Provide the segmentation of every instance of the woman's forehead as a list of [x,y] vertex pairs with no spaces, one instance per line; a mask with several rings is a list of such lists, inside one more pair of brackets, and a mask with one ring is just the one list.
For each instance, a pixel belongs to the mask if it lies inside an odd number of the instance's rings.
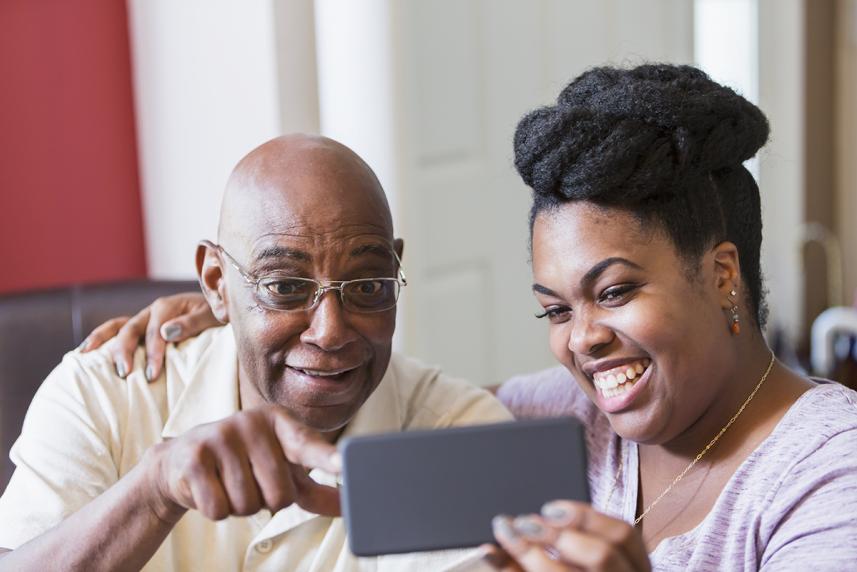
[[560,248],[591,249],[623,247],[650,242],[655,229],[649,227],[633,214],[625,210],[575,201],[544,211],[537,216],[533,226],[533,247],[556,249]]
[[537,277],[545,278],[554,274],[584,274],[594,265],[606,259],[617,257],[633,261],[642,267],[652,266],[647,261],[667,254],[674,256],[672,245],[664,234],[655,228],[649,228],[637,217],[625,210],[609,208],[578,202],[569,203],[539,214],[534,222],[532,245],[533,270]]

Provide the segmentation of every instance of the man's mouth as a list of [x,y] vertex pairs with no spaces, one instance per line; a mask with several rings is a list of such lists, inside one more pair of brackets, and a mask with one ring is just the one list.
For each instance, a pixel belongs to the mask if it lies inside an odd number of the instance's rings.
[[365,362],[356,366],[343,367],[319,366],[310,367],[304,364],[296,365],[286,365],[286,376],[282,379],[290,388],[294,401],[309,407],[341,406],[354,401],[366,387]]
[[330,378],[334,379],[342,376],[358,368],[359,366],[339,368],[325,368],[321,369],[319,368],[301,367],[290,365],[286,365],[291,369],[305,375],[313,377]]
[[612,398],[620,396],[626,393],[632,389],[637,381],[642,377],[651,363],[651,359],[645,358],[634,362],[625,364],[609,370],[593,373],[593,381],[599,394],[605,398]]

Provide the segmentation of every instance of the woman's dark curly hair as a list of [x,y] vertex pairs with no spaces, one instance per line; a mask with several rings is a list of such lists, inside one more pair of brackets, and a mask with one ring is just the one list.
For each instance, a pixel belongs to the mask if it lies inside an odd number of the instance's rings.
[[570,201],[588,201],[600,206],[623,209],[642,222],[656,223],[670,238],[679,253],[695,270],[704,251],[725,239],[736,244],[739,253],[742,276],[748,288],[750,308],[761,328],[766,318],[760,259],[762,221],[758,185],[742,163],[755,155],[768,139],[769,125],[761,110],[733,91],[712,81],[704,72],[689,66],[658,64],[625,69],[602,67],[591,69],[572,81],[560,94],[556,104],[534,110],[520,120],[514,137],[515,165],[524,182],[533,189],[533,203],[530,213],[530,234],[536,215]]

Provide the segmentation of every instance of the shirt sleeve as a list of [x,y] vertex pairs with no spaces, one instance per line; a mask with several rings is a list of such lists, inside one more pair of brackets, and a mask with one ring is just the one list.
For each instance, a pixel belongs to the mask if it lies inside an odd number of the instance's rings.
[[405,410],[403,430],[440,428],[456,426],[496,423],[514,420],[513,416],[503,404],[491,393],[466,381],[444,374],[440,369],[426,366],[414,360],[400,358],[396,365],[396,375],[403,393],[405,400],[401,407]]
[[493,395],[484,389],[473,386],[465,382],[441,376],[436,382],[433,399],[427,399],[422,409],[422,414],[428,414],[428,419],[423,420],[417,419],[415,423],[436,428],[506,422],[514,420],[513,416],[503,404]]
[[[11,479],[0,500],[0,547],[14,549],[51,528],[96,497],[118,480],[114,454],[118,448],[118,421],[113,413],[123,393],[123,380],[116,377],[107,361],[102,359],[106,384],[93,384],[89,370],[85,371],[76,352],[70,352],[44,382],[36,394],[28,410],[21,434],[10,452],[10,458],[16,467]],[[98,361],[96,357],[83,356],[91,363]]]
[[787,571],[810,570],[822,572],[852,569],[857,561],[857,459],[854,446],[857,442],[857,430],[851,429],[834,435],[815,451],[795,464],[783,480],[767,513],[773,517],[770,524],[772,532],[762,554],[761,571]]

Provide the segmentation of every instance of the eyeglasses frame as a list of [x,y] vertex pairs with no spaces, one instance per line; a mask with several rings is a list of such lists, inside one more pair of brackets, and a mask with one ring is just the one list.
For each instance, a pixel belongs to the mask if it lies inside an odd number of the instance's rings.
[[344,309],[357,313],[377,313],[389,310],[395,307],[398,302],[398,293],[396,297],[396,303],[387,308],[369,311],[355,310],[347,306],[344,299],[344,288],[351,283],[383,279],[388,280],[392,279],[398,282],[400,290],[408,284],[407,279],[403,269],[401,261],[395,249],[391,249],[397,264],[398,278],[383,277],[365,278],[341,281],[322,281],[311,278],[292,276],[281,276],[285,279],[297,279],[315,283],[317,287],[311,305],[305,308],[289,309],[271,307],[261,302],[259,292],[261,287],[261,281],[272,276],[258,276],[246,269],[230,254],[219,244],[206,239],[199,243],[225,256],[228,261],[240,274],[247,284],[253,286],[256,299],[259,304],[269,310],[284,312],[296,312],[309,311],[316,308],[327,291],[338,290],[340,303]]

